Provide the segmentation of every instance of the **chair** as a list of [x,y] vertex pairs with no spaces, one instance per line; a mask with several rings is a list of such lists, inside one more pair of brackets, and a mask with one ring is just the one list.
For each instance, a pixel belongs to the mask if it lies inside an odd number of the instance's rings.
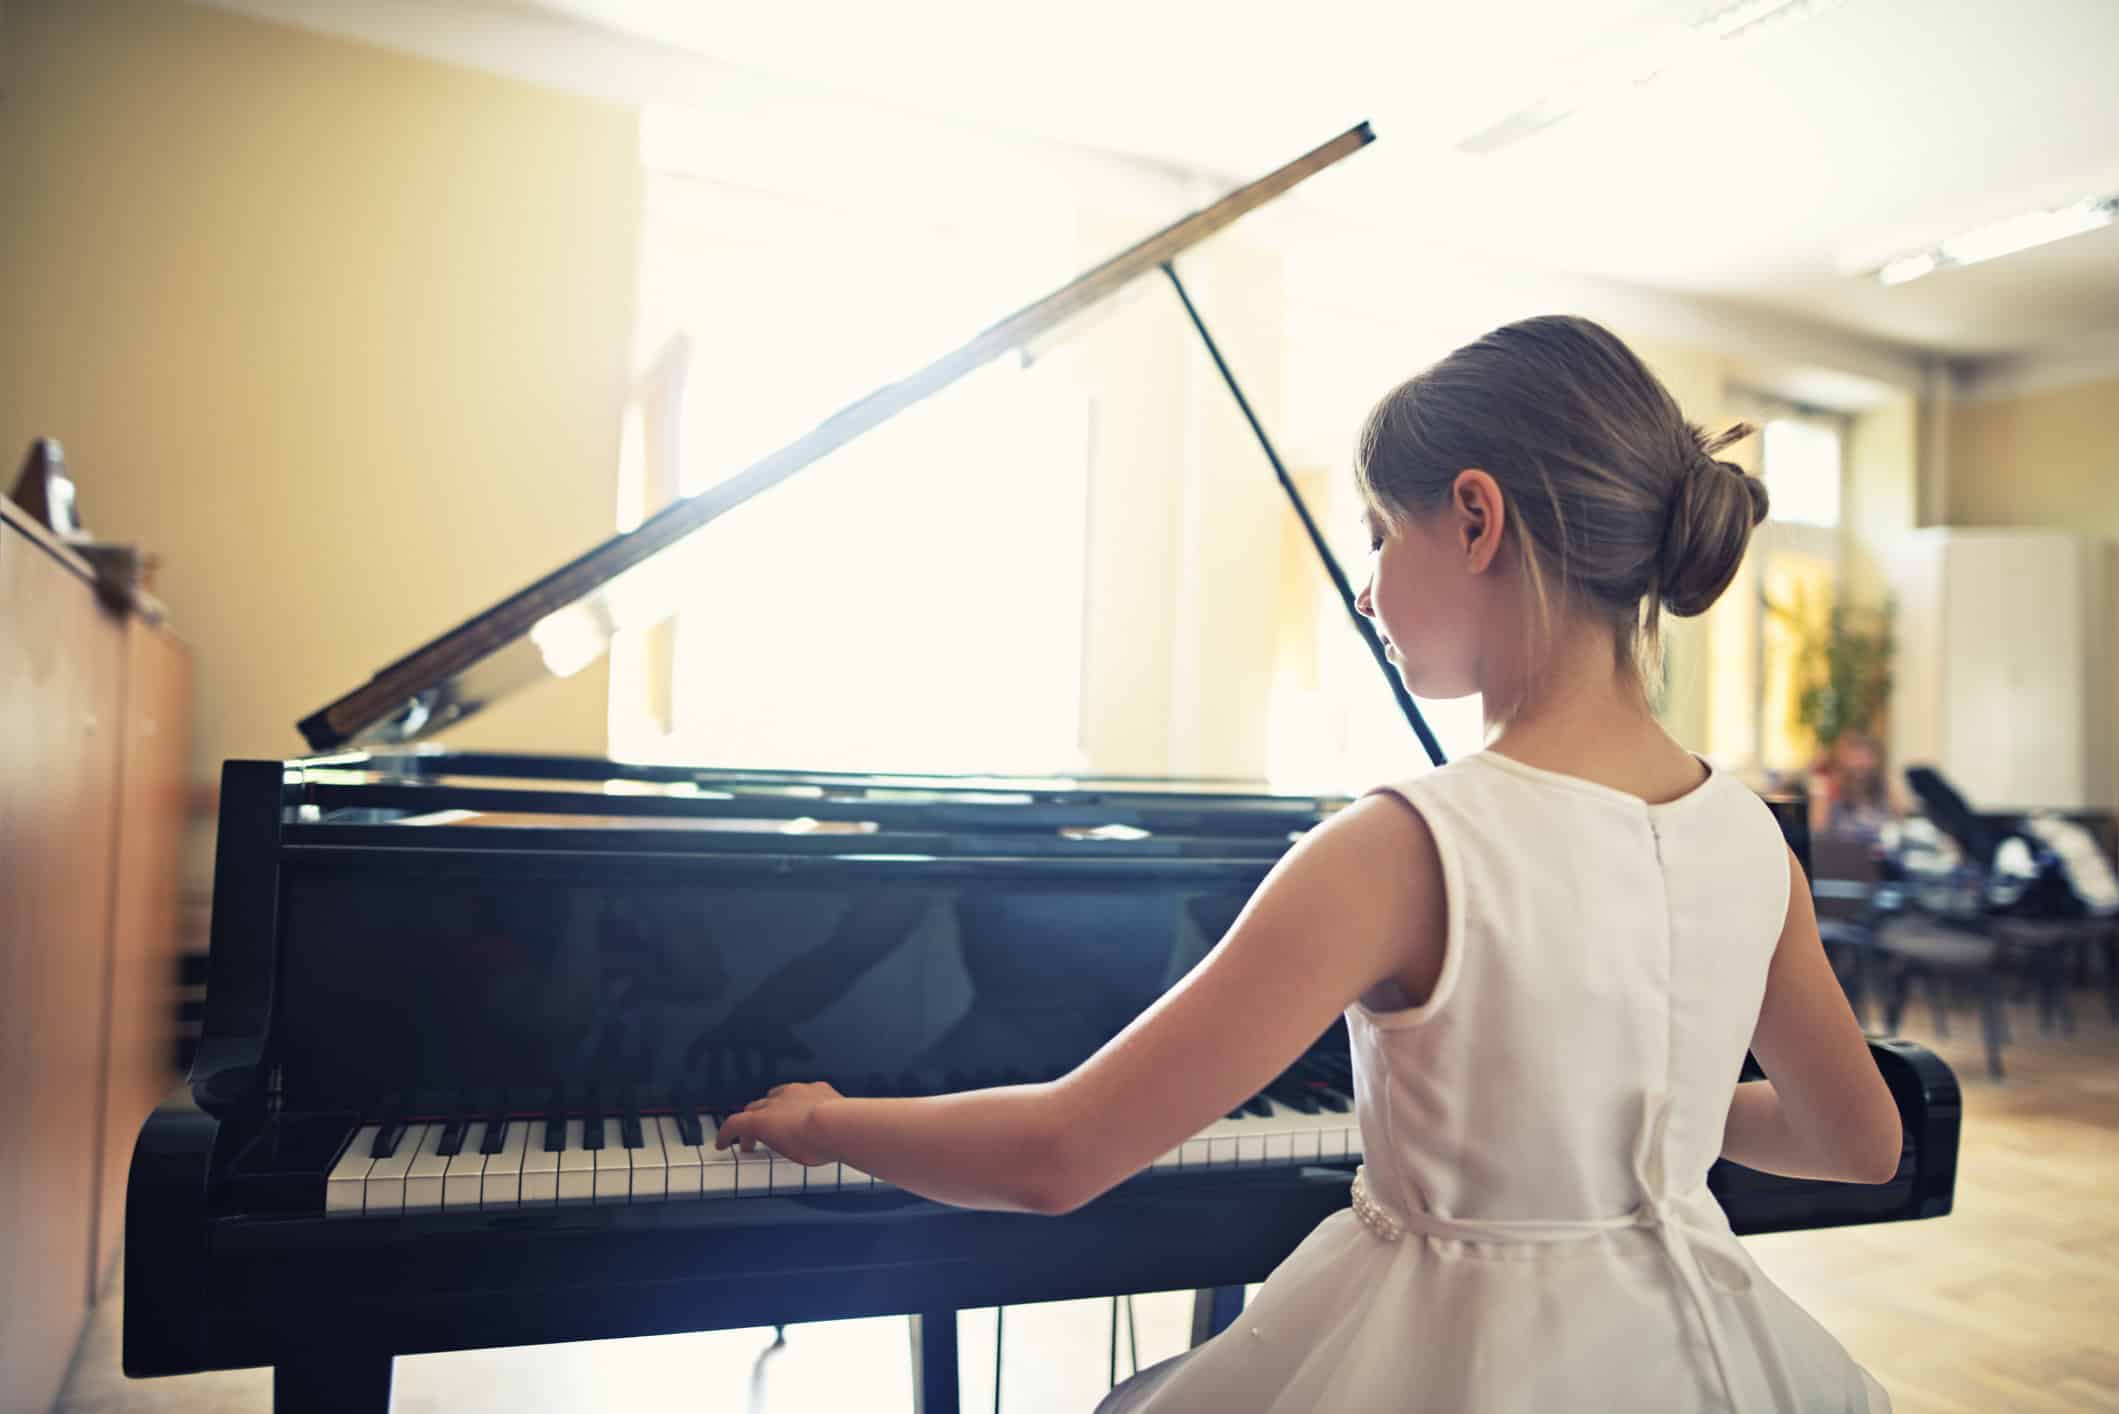
[[1875,991],[1879,965],[1875,932],[1875,893],[1882,875],[1875,847],[1862,841],[1820,832],[1811,841],[1812,894],[1824,949],[1858,1022],[1868,1030],[1869,999]]
[[[1926,805],[1929,821],[1954,841],[1963,859],[1952,861],[1902,848],[1887,866],[1895,881],[1877,890],[1872,904],[1880,917],[1872,923],[1877,971],[1884,980],[1886,1028],[1896,1030],[1915,986],[1927,990],[1938,1034],[1947,1035],[1949,1002],[1970,996],[1979,1005],[1991,1078],[2004,1079],[2002,1051],[2010,1036],[2006,1005],[2013,995],[2035,996],[2042,1028],[2072,1035],[2074,1020],[2069,992],[2070,960],[2081,950],[2086,933],[2100,934],[2111,925],[2086,907],[2050,850],[2031,854],[2020,817],[1981,818],[1932,768],[1912,767],[1907,780]],[[2011,850],[2025,857],[2016,867],[2004,867]],[[2119,990],[2113,991],[2113,1006],[2119,1012]]]

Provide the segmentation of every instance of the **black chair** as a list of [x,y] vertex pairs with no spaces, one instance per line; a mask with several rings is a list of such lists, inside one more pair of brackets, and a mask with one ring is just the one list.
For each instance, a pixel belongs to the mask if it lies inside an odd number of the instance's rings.
[[1885,1027],[1895,1033],[1915,987],[1927,991],[1938,1035],[1947,1035],[1949,1005],[1955,1000],[1971,1000],[1979,1008],[1992,1079],[2005,1078],[2002,1050],[2011,1037],[2006,1004],[2016,997],[2035,997],[2042,1029],[2071,1034],[2075,1024],[2069,997],[2069,965],[2082,937],[2083,909],[2056,862],[2035,852],[2036,872],[2028,877],[2004,877],[1996,862],[2010,838],[2024,838],[2016,817],[1984,818],[1933,768],[1917,766],[1906,770],[1907,782],[1923,803],[1928,822],[1953,840],[1964,857],[1961,865],[1947,870],[1920,862],[1910,850],[1883,861],[1888,883],[1875,890],[1871,920],[1875,965],[1870,979],[1882,983]]

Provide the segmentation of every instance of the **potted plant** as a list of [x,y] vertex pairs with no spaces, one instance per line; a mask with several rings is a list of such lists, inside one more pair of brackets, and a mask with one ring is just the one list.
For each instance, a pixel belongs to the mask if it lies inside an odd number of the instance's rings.
[[1769,611],[1786,626],[1795,643],[1791,692],[1787,707],[1791,729],[1814,744],[1813,794],[1825,797],[1824,818],[1828,826],[1855,823],[1846,816],[1884,809],[1880,728],[1891,693],[1894,652],[1893,607],[1888,601],[1880,608],[1861,608],[1836,601],[1817,603],[1798,586],[1788,604],[1768,602]]

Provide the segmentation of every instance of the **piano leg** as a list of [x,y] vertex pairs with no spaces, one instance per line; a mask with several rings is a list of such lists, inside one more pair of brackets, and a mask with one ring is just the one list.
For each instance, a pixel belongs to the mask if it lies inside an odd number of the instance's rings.
[[283,1359],[274,1367],[273,1414],[388,1414],[391,1396],[392,1356],[363,1351],[318,1349]]
[[1225,1330],[1239,1317],[1244,1307],[1245,1289],[1242,1285],[1196,1289],[1191,1344],[1195,1348]]
[[912,1350],[914,1414],[959,1414],[957,1314],[953,1309],[913,1315],[909,1318]]

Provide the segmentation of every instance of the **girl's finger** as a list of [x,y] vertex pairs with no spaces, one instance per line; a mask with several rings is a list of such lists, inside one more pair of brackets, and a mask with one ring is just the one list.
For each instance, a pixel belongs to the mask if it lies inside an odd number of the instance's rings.
[[746,1113],[758,1110],[766,1107],[770,1102],[769,1098],[759,1098],[748,1103],[745,1108]]
[[766,1098],[776,1098],[785,1090],[789,1088],[788,1084],[784,1083],[772,1087],[767,1091]]

